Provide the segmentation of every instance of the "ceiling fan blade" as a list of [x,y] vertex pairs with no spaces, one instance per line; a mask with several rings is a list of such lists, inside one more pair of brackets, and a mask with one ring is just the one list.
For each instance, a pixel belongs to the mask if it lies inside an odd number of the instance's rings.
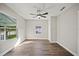
[[47,15],[49,13],[47,12],[45,13],[41,14],[43,15]]
[[46,18],[46,16],[40,15],[42,17]]
[[36,15],[38,14],[34,14],[30,13],[30,15]]

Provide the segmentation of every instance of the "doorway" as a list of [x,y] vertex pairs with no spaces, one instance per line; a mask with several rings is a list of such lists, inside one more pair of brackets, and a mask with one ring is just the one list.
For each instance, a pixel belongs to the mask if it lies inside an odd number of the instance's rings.
[[16,19],[4,13],[0,12],[0,55],[3,55],[4,53],[4,51],[8,50],[10,48],[14,45],[15,42],[17,37],[16,28]]

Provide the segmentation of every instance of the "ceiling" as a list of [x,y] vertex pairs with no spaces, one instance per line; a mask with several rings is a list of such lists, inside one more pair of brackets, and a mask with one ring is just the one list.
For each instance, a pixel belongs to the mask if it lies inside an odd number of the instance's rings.
[[7,25],[12,26],[16,25],[16,20],[15,19],[11,17],[6,15],[7,14],[0,13],[0,26],[9,26]]
[[[69,8],[73,5],[75,4],[73,3],[7,3],[5,4],[11,8],[21,16],[25,18],[26,19],[33,19],[33,15],[30,15],[30,13],[34,13],[34,15],[37,11],[37,9],[42,9],[47,12],[48,12],[48,14],[47,18],[51,16],[57,16]],[[64,6],[65,8],[62,12],[61,10]]]

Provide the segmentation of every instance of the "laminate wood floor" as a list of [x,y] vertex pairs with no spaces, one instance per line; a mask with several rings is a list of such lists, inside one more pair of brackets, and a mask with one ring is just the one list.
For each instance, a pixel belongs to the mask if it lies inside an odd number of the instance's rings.
[[10,51],[6,54],[3,56],[74,56],[66,50],[56,43],[52,43],[52,44],[48,42],[50,41],[47,40],[26,40],[23,42],[18,46]]

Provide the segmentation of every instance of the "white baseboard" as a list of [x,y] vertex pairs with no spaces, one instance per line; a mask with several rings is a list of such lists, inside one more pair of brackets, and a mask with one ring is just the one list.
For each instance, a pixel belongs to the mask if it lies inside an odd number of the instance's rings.
[[56,41],[48,41],[51,43],[56,43]]
[[59,42],[55,42],[57,43],[68,51],[75,56],[77,56],[77,54],[73,52],[69,49],[63,45]]
[[1,52],[0,56],[6,55],[5,54],[10,51],[15,47],[12,47],[8,49],[2,53]]
[[42,40],[48,40],[48,38],[24,38],[27,39],[34,39],[37,40],[35,39]]
[[[12,45],[14,46],[8,49],[2,53],[1,52],[0,56],[6,55],[5,54],[10,51],[14,48],[15,48],[15,45]],[[24,41],[23,39],[17,46]]]

